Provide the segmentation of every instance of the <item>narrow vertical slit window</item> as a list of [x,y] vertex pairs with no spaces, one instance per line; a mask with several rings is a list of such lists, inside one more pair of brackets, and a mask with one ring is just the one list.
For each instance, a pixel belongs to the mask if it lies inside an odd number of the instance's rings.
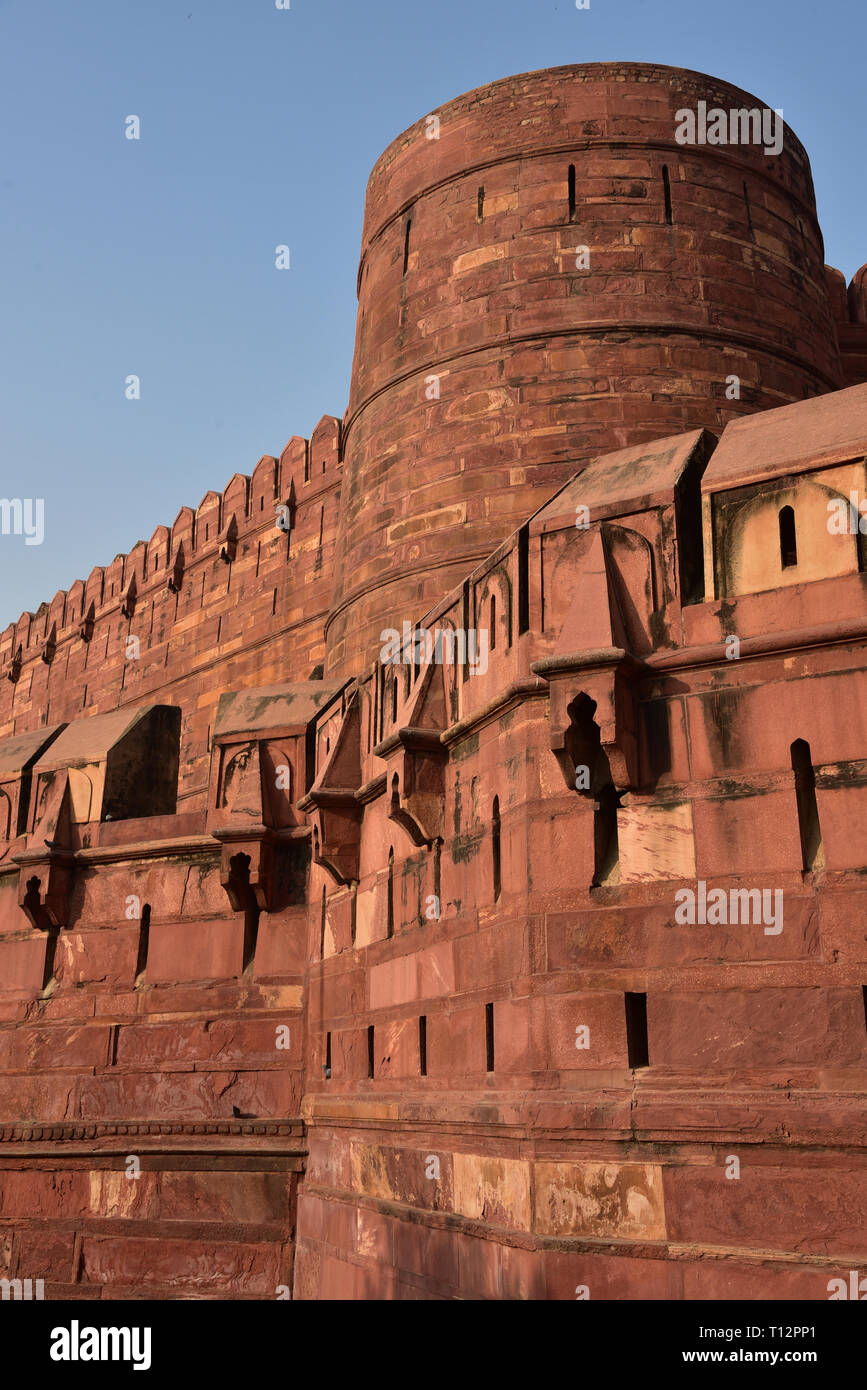
[[622,798],[612,783],[608,783],[598,794],[594,811],[594,837],[595,871],[592,887],[619,883],[619,845],[617,813]]
[[245,909],[244,940],[243,974],[247,976],[252,975],[254,969],[260,912],[260,908],[252,901]]
[[501,893],[501,825],[499,799],[495,797],[493,802],[492,819],[492,854],[493,888],[494,903],[499,900]]
[[433,870],[434,888],[434,894],[436,902],[437,921],[442,914],[441,889],[441,855],[442,841],[438,838],[434,843],[433,853],[434,855]]
[[394,850],[390,847],[388,859],[387,902],[387,937],[391,939],[394,935]]
[[332,1051],[331,1040],[332,1036],[330,1031],[326,1033],[326,1043],[324,1068],[325,1078],[330,1079],[332,1071]]
[[804,740],[798,739],[791,744],[791,760],[795,783],[803,871],[808,872],[823,868],[825,863],[823,843],[817,803],[815,773],[809,744]]
[[625,993],[626,1024],[628,1055],[628,1064],[630,1068],[640,1068],[649,1066],[648,1034],[647,1029],[647,997],[645,993]]
[[576,168],[573,163],[568,170],[568,214],[570,223],[574,221],[576,209]]
[[53,925],[48,927],[46,934],[45,952],[42,987],[44,993],[55,980],[55,962],[57,946],[59,935],[59,929]]
[[518,533],[518,633],[522,634],[528,631],[530,626],[529,615],[529,525],[524,525]]
[[778,518],[779,526],[780,560],[783,569],[797,566],[797,546],[795,517],[793,508],[787,505],[780,509]]
[[427,1021],[426,1016],[419,1016],[419,1068],[421,1076],[427,1076]]
[[140,988],[144,986],[147,967],[149,947],[149,932],[151,912],[150,904],[145,904],[142,909],[139,925],[139,933],[138,948],[135,975],[135,987]]
[[496,644],[496,597],[492,594],[490,598],[489,609],[489,649],[494,651]]
[[486,1056],[486,1069],[489,1073],[494,1071],[494,1006],[492,1002],[488,1002],[485,1007]]
[[484,219],[485,188],[479,185],[477,199],[477,217],[480,222]]
[[320,960],[324,960],[325,954],[326,907],[327,903],[326,887],[323,884],[321,902],[320,933]]
[[751,205],[746,181],[743,181],[743,192],[747,216],[749,232],[752,240],[755,241],[755,235],[751,212]]
[[662,165],[662,175],[664,195],[665,217],[666,224],[671,225],[673,221],[669,170],[667,165]]
[[410,252],[410,243],[412,223],[411,218],[407,218],[405,229],[404,251],[403,264],[403,276],[407,274]]
[[367,1031],[368,1055],[368,1078],[372,1079],[374,1076],[375,1046],[374,1033],[374,1025],[369,1025]]

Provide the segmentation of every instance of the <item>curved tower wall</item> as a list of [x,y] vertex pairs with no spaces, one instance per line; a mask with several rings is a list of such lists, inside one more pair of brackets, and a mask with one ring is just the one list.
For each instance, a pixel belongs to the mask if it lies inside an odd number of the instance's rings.
[[[334,596],[327,632],[327,675],[347,675],[378,652],[382,628],[415,620],[583,464],[598,454],[703,426],[715,429],[737,414],[778,406],[843,384],[823,265],[823,247],[807,154],[787,126],[781,154],[767,156],[762,145],[678,144],[678,110],[762,108],[758,99],[709,76],[650,64],[589,64],[512,77],[449,102],[394,141],[375,166],[368,189],[359,278],[359,312],[351,392],[345,431],[345,466]],[[577,268],[578,247],[589,247],[589,269]],[[739,378],[739,400],[728,379]]]

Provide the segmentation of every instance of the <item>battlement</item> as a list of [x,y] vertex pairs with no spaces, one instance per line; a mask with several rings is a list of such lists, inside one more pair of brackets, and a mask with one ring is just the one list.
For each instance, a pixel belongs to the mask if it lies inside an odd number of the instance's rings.
[[826,277],[846,385],[853,385],[867,379],[867,265],[863,265],[855,274],[847,287],[844,275],[834,267],[826,267]]
[[[182,507],[171,526],[158,525],[149,541],[138,541],[130,552],[118,554],[108,567],[95,566],[86,581],[78,580],[32,612],[26,612],[0,634],[0,677],[7,674],[14,653],[20,650],[23,662],[43,654],[50,632],[60,641],[71,636],[88,620],[95,621],[115,612],[130,617],[136,598],[143,600],[157,593],[175,572],[179,580],[203,560],[219,556],[231,564],[236,546],[275,526],[276,509],[283,505],[291,516],[339,482],[342,461],[340,420],[323,416],[310,440],[293,435],[279,457],[262,456],[251,475],[235,473],[221,493],[209,490],[196,508]],[[282,530],[284,535],[296,528],[294,524]]]
[[[686,1298],[822,1298],[840,1260],[864,1250],[864,984],[867,566],[867,267],[851,283],[825,264],[808,160],[789,129],[780,158],[675,140],[676,111],[700,100],[743,109],[758,100],[714,78],[652,64],[603,63],[519,75],[456,98],[397,138],[377,164],[368,190],[350,407],[212,493],[0,635],[0,1167],[8,1268],[80,1296],[371,1298]],[[127,1184],[130,1147],[143,1163]]]
[[324,662],[323,626],[331,594],[333,555],[342,480],[341,423],[325,416],[309,440],[293,436],[279,457],[263,456],[250,476],[235,473],[221,493],[209,491],[196,508],[182,507],[171,526],[158,526],[151,537],[74,584],[0,634],[0,737],[21,733],[87,713],[103,713],[142,699],[175,701],[186,705],[181,800],[201,794],[207,761],[211,710],[223,684],[243,684],[242,667],[255,679],[281,678],[289,667],[308,677]]

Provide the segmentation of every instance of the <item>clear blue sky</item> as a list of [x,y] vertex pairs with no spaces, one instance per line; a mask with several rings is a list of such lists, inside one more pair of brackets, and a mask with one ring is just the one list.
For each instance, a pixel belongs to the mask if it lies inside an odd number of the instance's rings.
[[[867,258],[864,0],[724,0],[591,0],[590,11],[577,11],[572,0],[291,0],[290,11],[276,10],[274,0],[0,0],[0,497],[44,497],[46,536],[41,547],[0,535],[0,628],[151,533],[267,453],[279,453],[291,434],[309,434],[322,413],[344,414],[354,338],[355,291],[364,191],[370,168],[392,138],[433,108],[468,89],[512,73],[573,62],[609,60],[655,61],[713,72],[780,108],[810,154],[828,260],[850,277]],[[274,269],[276,244],[291,246],[292,270]],[[126,401],[123,380],[140,375],[142,400]],[[140,141],[123,138],[128,114],[141,118]]]

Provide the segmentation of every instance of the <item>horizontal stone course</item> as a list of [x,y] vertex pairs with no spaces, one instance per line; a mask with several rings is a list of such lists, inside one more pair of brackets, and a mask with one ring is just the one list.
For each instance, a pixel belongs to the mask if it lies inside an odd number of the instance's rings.
[[[47,1298],[394,1299],[826,1299],[828,1279],[863,1263],[865,867],[865,555],[859,537],[827,530],[827,501],[867,487],[867,279],[825,269],[808,159],[790,129],[778,158],[754,146],[680,146],[675,113],[700,101],[750,107],[759,100],[702,73],[626,63],[577,65],[508,79],[455,99],[396,139],[373,169],[363,232],[355,354],[348,410],[290,444],[0,633],[0,1265],[6,1277],[45,1278]],[[418,626],[485,641],[454,659],[381,653],[387,630]],[[122,743],[141,718],[164,733],[145,756]],[[684,897],[705,915],[679,917]]]

